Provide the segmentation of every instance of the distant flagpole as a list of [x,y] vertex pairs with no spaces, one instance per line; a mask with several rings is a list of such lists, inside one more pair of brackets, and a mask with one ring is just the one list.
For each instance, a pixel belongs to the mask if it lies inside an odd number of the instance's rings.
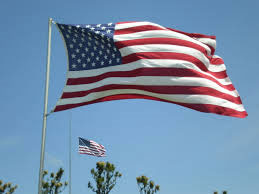
[[72,163],[71,159],[72,161],[71,156],[71,123],[72,117],[72,113],[70,110],[70,115],[69,130],[69,194],[71,194],[71,188],[72,190],[71,181],[71,161]]
[[47,117],[48,115],[47,111],[48,101],[49,80],[50,64],[51,46],[51,34],[53,18],[49,18],[48,25],[48,39],[47,58],[46,71],[45,90],[44,108],[43,119],[42,133],[41,148],[40,162],[39,177],[38,190],[38,194],[42,194],[42,190],[43,172],[44,164],[45,146],[46,128]]

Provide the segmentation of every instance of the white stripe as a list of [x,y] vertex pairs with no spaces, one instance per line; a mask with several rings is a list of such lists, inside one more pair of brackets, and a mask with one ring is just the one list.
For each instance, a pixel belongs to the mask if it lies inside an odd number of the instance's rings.
[[94,150],[90,149],[83,148],[79,148],[79,151],[83,151],[86,152],[86,151],[98,154],[105,153],[105,151]]
[[115,30],[127,29],[128,28],[142,26],[146,25],[150,25],[162,28],[162,29],[166,29],[166,28],[157,24],[149,22],[130,22],[132,23],[128,23],[116,24],[115,26]]
[[112,90],[99,92],[92,93],[84,97],[73,98],[69,99],[60,99],[57,104],[57,106],[61,105],[72,104],[77,104],[79,103],[92,101],[104,97],[119,94],[138,94],[150,96],[169,101],[181,103],[198,104],[210,104],[219,106],[233,109],[237,111],[245,111],[243,105],[236,104],[227,100],[207,95],[186,95],[164,94],[159,94],[140,90],[128,89],[120,89],[116,90]]
[[188,47],[175,45],[155,44],[149,44],[145,45],[140,45],[130,46],[119,49],[120,53],[121,53],[122,57],[135,53],[144,52],[158,52],[156,53],[163,52],[168,52],[186,54],[192,56],[200,60],[207,68],[210,71],[214,72],[213,69],[216,66],[211,66],[210,68],[210,62],[208,58],[201,52],[195,49]]
[[105,156],[105,153],[95,153],[87,151],[83,151],[79,150],[79,153],[83,154],[87,154],[97,156]]
[[218,58],[223,59],[221,57],[217,55],[213,55],[212,58]]
[[133,33],[127,34],[118,35],[114,35],[114,42],[130,40],[138,39],[151,38],[172,38],[184,40],[197,44],[203,47],[208,53],[209,56],[211,52],[211,49],[206,45],[197,40],[194,39],[186,35],[176,32],[168,30],[149,30],[151,31],[146,31]]
[[216,40],[215,39],[207,38],[197,38],[195,39],[201,42],[214,48],[215,50],[216,48]]
[[102,148],[98,147],[94,147],[90,146],[92,147],[84,146],[79,146],[80,149],[88,149],[93,151],[97,150],[95,151],[99,150],[97,151],[102,151],[103,152],[104,151],[105,153],[106,150]]
[[[137,61],[126,64],[116,66],[112,66],[98,69],[79,71],[70,71],[67,73],[67,77],[70,78],[91,77],[101,75],[105,73],[112,72],[116,71],[117,72],[129,71],[140,68],[159,68],[161,67],[176,68],[193,69],[203,74],[211,77],[219,81],[221,84],[226,85],[232,84],[229,78],[227,77],[228,78],[219,79],[208,73],[201,70],[194,64],[190,62],[182,60],[161,59],[142,59]],[[223,64],[221,65],[216,65],[214,71],[217,67],[218,72],[226,70],[225,69],[225,65]]]
[[92,153],[97,154],[105,154],[105,152],[97,151],[90,150],[86,149],[79,149],[79,151]]
[[235,97],[240,96],[235,92],[237,91],[231,91],[224,88],[220,86],[216,83],[210,80],[204,78],[190,77],[186,77],[164,76],[139,76],[137,77],[109,77],[100,81],[88,84],[74,85],[69,85],[65,86],[63,92],[72,92],[85,91],[100,87],[102,86],[114,84],[123,85],[127,85],[148,86],[199,86],[212,88],[221,92],[231,95]]

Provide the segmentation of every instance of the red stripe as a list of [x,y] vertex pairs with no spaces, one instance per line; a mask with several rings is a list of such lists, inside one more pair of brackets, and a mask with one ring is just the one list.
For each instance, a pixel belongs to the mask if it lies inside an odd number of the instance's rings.
[[205,72],[209,73],[215,77],[220,79],[222,78],[226,78],[227,76],[226,71],[216,72],[214,72],[208,71],[207,67],[203,64],[203,62],[196,58],[192,56],[185,54],[180,53],[164,52],[141,52],[137,53],[134,53],[126,56],[122,58],[122,63],[125,64],[137,61],[141,59],[165,59],[184,60],[190,62],[194,64],[200,69]]
[[157,26],[149,25],[143,25],[141,26],[132,27],[128,28],[115,30],[114,35],[118,35],[127,34],[133,33],[146,31],[157,30],[163,30],[168,31],[163,28]]
[[215,40],[216,38],[216,36],[212,35],[207,35],[196,33],[189,33],[174,29],[170,28],[166,28],[169,30],[183,34],[184,34],[190,37],[195,38],[207,38]]
[[130,46],[140,45],[153,44],[157,44],[174,45],[183,46],[195,49],[201,52],[208,58],[207,52],[205,48],[197,44],[193,43],[189,41],[173,38],[146,38],[144,39],[138,39],[130,40],[115,42],[116,47],[119,49]]
[[75,78],[69,78],[67,81],[67,85],[77,85],[94,83],[110,77],[129,77],[150,76],[166,76],[185,77],[189,77],[204,78],[210,80],[214,82],[223,88],[227,89],[231,91],[235,90],[234,86],[232,84],[228,85],[224,85],[222,84],[216,79],[207,75],[203,74],[198,71],[192,69],[176,68],[164,68],[160,67],[162,68],[143,68],[135,69],[130,71],[114,72],[109,72],[96,76],[91,77]]
[[223,59],[219,58],[211,58],[210,63],[214,65],[219,65],[224,64],[224,63]]
[[85,149],[81,149],[80,147],[79,151],[87,152],[97,154],[101,155],[99,154],[105,154],[105,152],[101,151],[96,151]]
[[136,23],[136,21],[128,21],[124,22],[119,22],[115,24],[119,24],[132,23]]
[[79,148],[79,151],[82,151],[87,152],[85,151],[90,152],[97,154],[103,154],[106,152],[104,151],[94,150],[87,148]]
[[81,152],[79,150],[79,154],[85,154],[94,156],[99,157],[104,157],[106,155],[104,154],[100,155],[96,155],[94,154]]
[[98,151],[105,152],[106,150],[96,146],[87,147],[85,146],[79,146],[80,149],[85,149],[93,151]]
[[112,85],[107,85],[92,89],[91,90],[74,92],[64,92],[62,95],[61,99],[80,97],[82,97],[86,96],[91,93],[95,92],[99,92],[112,90],[117,89],[133,89],[145,91],[160,94],[182,94],[189,95],[187,94],[194,95],[196,94],[201,95],[207,95],[216,97],[224,99],[232,102],[238,104],[242,104],[240,97],[234,97],[230,95],[216,90],[212,88],[195,86],[152,86],[126,85],[110,84]]
[[116,47],[119,49],[130,46],[140,45],[153,44],[157,44],[174,45],[183,46],[195,49],[201,52],[209,59],[211,64],[217,65],[224,64],[224,61],[220,58],[213,58],[207,54],[207,50],[203,47],[197,44],[193,43],[189,41],[173,38],[147,38],[143,39],[138,39],[130,40],[115,42]]
[[[205,34],[192,33],[188,33],[181,31],[170,28],[166,28],[169,30],[183,34],[184,34],[192,38],[207,38],[215,40],[216,38],[216,36],[204,35]],[[208,44],[202,43],[208,46],[211,50],[211,54],[214,55],[215,51],[215,48]]]
[[240,112],[230,108],[226,108],[215,105],[207,104],[197,104],[177,103],[169,101],[163,100],[162,100],[158,98],[142,95],[134,94],[129,95],[129,94],[121,95],[115,95],[101,98],[97,100],[75,104],[69,104],[57,106],[54,111],[55,112],[73,108],[91,104],[96,103],[108,101],[126,99],[147,99],[160,101],[172,103],[176,104],[193,109],[201,112],[212,113],[228,116],[243,118],[247,116],[247,115],[246,111],[244,111]]

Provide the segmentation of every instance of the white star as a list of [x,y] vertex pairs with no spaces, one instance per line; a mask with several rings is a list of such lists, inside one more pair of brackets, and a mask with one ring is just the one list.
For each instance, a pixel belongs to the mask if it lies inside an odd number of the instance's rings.
[[62,29],[64,29],[64,26],[61,26]]
[[101,36],[102,37],[106,36],[102,33]]
[[86,47],[85,50],[87,52],[90,50]]
[[110,53],[110,50],[109,49],[105,50],[108,52],[106,53]]
[[75,26],[78,28],[81,26],[79,25]]
[[87,39],[92,40],[92,38],[90,37]]
[[105,30],[107,28],[104,26],[100,29]]
[[104,57],[106,60],[108,58],[106,54]]
[[72,27],[70,26],[67,27],[70,29],[72,29]]
[[108,23],[108,26],[111,26],[112,24],[113,23]]
[[74,54],[72,54],[71,57],[74,58],[77,56]]
[[85,29],[81,29],[82,32],[85,32]]
[[101,45],[101,48],[104,49],[104,45]]
[[112,57],[115,58],[115,54],[113,52]]
[[95,39],[99,39],[99,37],[95,36]]
[[98,47],[94,46],[94,50],[97,50],[97,48]]
[[112,62],[112,60],[109,60],[109,64],[113,63]]
[[91,52],[91,56],[94,56],[94,52]]
[[85,42],[85,40],[82,36],[81,41],[84,42]]
[[95,62],[94,63],[93,61],[92,66],[95,66]]
[[96,39],[95,41],[95,44],[98,45],[99,45],[99,43]]
[[74,37],[72,41],[75,43],[76,43],[76,39]]
[[86,25],[86,28],[90,28],[91,26],[90,25]]
[[95,26],[100,27],[101,27],[101,24],[99,24]]
[[94,32],[97,34],[98,34],[101,32],[99,31]]
[[104,39],[100,40],[104,43],[105,43]]
[[80,63],[81,63],[81,59],[78,59],[77,62]]
[[113,49],[116,53],[117,50],[115,46]]
[[108,43],[108,47],[111,47],[111,45],[112,44]]
[[66,34],[66,37],[69,38],[71,36],[68,34]]
[[107,37],[107,41],[110,41],[110,39],[111,38]]
[[109,33],[112,31],[110,30],[105,31],[108,33]]
[[119,58],[115,59],[118,61],[116,62],[120,62],[120,59]]
[[75,32],[74,36],[77,38],[78,36]]
[[99,57],[96,57],[96,60],[99,61]]
[[104,63],[105,62],[101,61],[101,65],[104,65]]
[[74,64],[72,64],[72,68],[76,68],[76,65]]
[[88,42],[88,46],[91,46],[91,44],[92,43]]
[[90,62],[91,61],[89,57],[87,58],[87,62]]
[[102,51],[100,49],[99,54],[102,55]]
[[76,49],[76,52],[79,53],[81,51],[78,49]]
[[81,47],[84,45],[81,43],[78,45]]
[[81,65],[84,67],[86,67],[86,64],[84,63]]
[[75,46],[72,44],[70,44],[69,47],[72,48]]
[[93,30],[91,31],[94,31],[95,28],[93,27],[89,29]]
[[81,56],[84,57],[85,57],[85,53],[82,53]]
[[71,30],[68,30],[69,33],[71,33]]

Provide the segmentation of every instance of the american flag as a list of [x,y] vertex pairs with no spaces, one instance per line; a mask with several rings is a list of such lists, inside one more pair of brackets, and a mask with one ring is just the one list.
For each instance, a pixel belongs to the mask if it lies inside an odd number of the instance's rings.
[[73,25],[57,24],[62,35],[66,46],[68,57],[68,68],[66,84],[61,97],[58,101],[54,111],[60,111],[85,105],[99,102],[122,99],[129,99],[138,98],[155,100],[173,103],[199,111],[243,118],[247,116],[239,95],[226,73],[226,68],[223,61],[219,56],[215,55],[216,40],[215,36],[211,36],[193,33],[186,33],[149,22],[123,22],[114,24],[112,23],[107,24]]
[[96,156],[98,157],[102,157],[107,156],[105,155],[106,151],[104,146],[95,142],[91,140],[87,140],[79,137],[79,153],[82,154],[86,154]]

